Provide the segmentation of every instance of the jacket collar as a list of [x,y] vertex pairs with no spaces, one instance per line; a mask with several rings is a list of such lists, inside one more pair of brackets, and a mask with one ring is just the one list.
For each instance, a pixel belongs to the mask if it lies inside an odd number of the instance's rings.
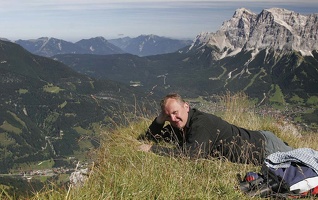
[[186,125],[187,131],[190,127],[190,121],[194,114],[195,110],[196,109],[192,109],[190,108],[188,113],[188,117]]

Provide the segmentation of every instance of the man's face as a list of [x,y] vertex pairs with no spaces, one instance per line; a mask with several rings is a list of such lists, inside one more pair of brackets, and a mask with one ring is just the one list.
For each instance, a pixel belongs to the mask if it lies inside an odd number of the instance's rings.
[[179,102],[176,100],[171,98],[166,101],[166,104],[163,111],[166,116],[167,120],[169,121],[171,125],[180,129],[184,128],[187,122],[189,109],[189,103]]

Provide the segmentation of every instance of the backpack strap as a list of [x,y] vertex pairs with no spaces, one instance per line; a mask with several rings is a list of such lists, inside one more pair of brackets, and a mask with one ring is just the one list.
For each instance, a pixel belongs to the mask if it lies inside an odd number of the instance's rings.
[[290,188],[289,184],[285,182],[284,178],[283,180],[284,175],[284,171],[282,169],[278,169],[278,170],[267,167],[265,164],[263,164],[261,169],[261,173],[262,175],[274,192],[279,193],[288,193],[290,192],[289,188]]

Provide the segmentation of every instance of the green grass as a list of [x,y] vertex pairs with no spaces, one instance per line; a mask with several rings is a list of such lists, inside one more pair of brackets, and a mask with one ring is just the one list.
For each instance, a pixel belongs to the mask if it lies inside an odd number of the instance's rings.
[[62,108],[63,108],[67,105],[67,101],[65,101],[57,107]]
[[[96,156],[94,164],[90,169],[90,173],[89,178],[83,186],[79,188],[70,187],[62,188],[53,185],[49,185],[41,191],[36,193],[27,199],[61,199],[65,200],[72,199],[80,200],[95,199],[251,199],[239,191],[236,178],[238,173],[242,175],[249,171],[259,171],[260,167],[252,165],[231,163],[225,160],[215,159],[206,159],[192,160],[185,158],[180,158],[164,156],[160,156],[153,153],[148,153],[137,150],[139,146],[148,141],[138,140],[137,138],[146,131],[154,117],[144,117],[137,121],[132,121],[129,125],[125,127],[118,125],[116,130],[102,132],[103,141],[100,148],[91,153]],[[318,141],[315,133],[304,133],[299,130],[294,130],[292,124],[284,124],[284,121],[256,114],[255,107],[243,93],[233,94],[229,93],[220,98],[221,105],[223,105],[224,109],[221,116],[229,122],[246,128],[255,130],[262,129],[270,130],[274,132],[294,147],[308,147],[315,148]],[[291,130],[295,131],[302,135],[292,134]],[[206,107],[212,106],[203,101]],[[205,110],[213,110],[210,107]]]
[[253,86],[254,83],[257,77],[261,76],[261,74],[265,73],[265,71],[262,67],[261,69],[258,73],[253,76],[250,82],[243,90],[244,91],[246,91],[249,87]]
[[76,126],[78,127],[74,127],[72,128],[78,132],[76,133],[79,133],[81,135],[92,135],[93,133],[93,131],[92,130],[88,130],[81,127],[82,126]]
[[9,113],[14,119],[14,120],[18,122],[22,127],[27,128],[26,123],[18,117],[15,113],[8,111],[6,112]]
[[291,101],[297,104],[302,105],[304,101],[304,99],[299,97],[297,94],[295,94],[291,97],[293,98],[290,98],[290,102]]
[[1,126],[0,124],[0,128],[4,130],[4,131],[11,132],[18,134],[21,134],[22,132],[22,130],[21,129],[14,126],[8,122],[6,121],[5,120]]
[[284,96],[279,85],[272,85],[272,89],[271,90],[273,91],[273,95],[270,97],[270,101],[273,102],[275,102],[281,104],[285,104],[285,101]]
[[307,100],[307,104],[311,105],[315,107],[317,107],[318,103],[318,97],[316,96],[312,96]]
[[28,90],[26,89],[19,89],[18,92],[20,94],[24,94],[28,93]]
[[43,91],[51,93],[60,93],[58,92],[65,90],[60,88],[61,87],[55,86],[52,84],[47,84],[49,85],[45,85],[43,88]]
[[3,148],[4,147],[15,144],[17,142],[12,138],[8,137],[8,133],[4,132],[2,133],[0,133],[0,144]]

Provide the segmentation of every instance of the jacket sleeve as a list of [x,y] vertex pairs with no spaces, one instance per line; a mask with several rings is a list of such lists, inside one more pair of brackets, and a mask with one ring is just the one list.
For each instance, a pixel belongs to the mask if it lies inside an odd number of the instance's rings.
[[156,121],[156,117],[149,127],[146,133],[146,135],[147,139],[151,140],[158,141],[158,139],[162,137],[162,135],[161,131],[163,128],[164,124],[158,124]]

